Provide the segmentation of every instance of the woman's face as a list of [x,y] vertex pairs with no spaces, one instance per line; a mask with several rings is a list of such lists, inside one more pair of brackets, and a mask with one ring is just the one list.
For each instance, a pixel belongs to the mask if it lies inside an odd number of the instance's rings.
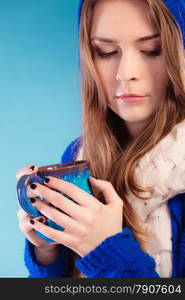
[[[96,69],[103,85],[109,101],[108,106],[121,118],[125,121],[127,127],[133,135],[142,129],[157,109],[164,96],[168,82],[168,78],[164,58],[161,52],[161,37],[147,17],[146,8],[143,2],[138,0],[99,0],[96,5],[94,11],[91,30],[91,42],[93,49],[93,57]],[[132,99],[135,102],[131,103],[129,99],[126,100],[115,97],[121,94],[130,94],[132,93],[142,96],[139,102]],[[149,38],[144,38],[155,35],[159,37]]]

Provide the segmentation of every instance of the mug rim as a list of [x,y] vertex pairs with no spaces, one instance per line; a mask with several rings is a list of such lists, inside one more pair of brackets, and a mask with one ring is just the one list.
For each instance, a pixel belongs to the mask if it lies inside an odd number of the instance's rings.
[[81,168],[85,167],[89,167],[89,162],[85,160],[80,160],[78,161],[71,161],[58,164],[53,164],[41,167],[38,168],[38,172],[36,173],[41,172],[41,173],[43,172],[52,173],[54,171],[58,172],[59,171],[74,170]]

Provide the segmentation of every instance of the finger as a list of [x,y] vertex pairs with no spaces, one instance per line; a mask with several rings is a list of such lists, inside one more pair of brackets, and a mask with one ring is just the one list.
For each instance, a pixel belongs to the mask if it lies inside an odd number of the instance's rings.
[[26,166],[20,169],[16,172],[16,178],[18,179],[22,177],[23,175],[27,175],[35,173],[38,171],[38,167],[34,165],[29,165],[27,166]]
[[36,217],[38,218],[33,218],[29,215],[22,209],[22,208],[18,210],[17,215],[20,222],[19,224],[20,226],[21,231],[28,232],[30,231],[28,230],[32,230],[32,227],[30,221],[33,220],[37,220],[43,223],[47,222],[46,221],[46,218],[44,216]]
[[41,200],[37,200],[33,199],[36,200],[32,204],[39,212],[60,226],[66,229],[64,230],[68,232],[78,233],[81,229],[82,225],[80,225],[80,223],[60,211],[56,210],[55,208],[48,205]]
[[44,246],[48,244],[45,240],[38,235],[35,231],[32,224],[30,224],[32,228],[32,230],[31,228],[28,232],[24,233],[26,238],[34,245],[38,247]]
[[82,189],[75,185],[71,183],[57,178],[51,177],[47,177],[47,180],[49,180],[48,182],[44,181],[44,184],[51,188],[52,188],[61,192],[65,194],[71,198],[83,207],[94,207],[94,205],[102,205],[102,203],[93,196],[86,192]]
[[55,191],[54,191],[47,187],[37,183],[36,185],[35,183],[35,187],[33,190],[29,188],[28,193],[28,194],[31,199],[34,195],[34,197],[39,196],[43,197],[45,200],[44,202],[49,204],[50,203],[64,212],[76,220],[83,220],[85,215],[84,207],[82,207],[61,194]]
[[20,208],[17,213],[17,216],[20,221],[26,221],[30,219],[31,218],[30,215],[29,215],[21,208]]
[[37,219],[41,222],[45,223],[46,222],[46,218],[44,216],[36,217],[38,218],[33,218],[29,215],[26,213],[25,212],[23,209],[19,209],[17,213],[17,214],[19,221],[19,226],[21,230],[21,231],[28,232],[30,231],[28,230],[32,230],[32,227],[30,221],[36,219]]
[[32,226],[36,231],[38,231],[46,236],[51,239],[59,243],[71,248],[75,244],[76,240],[76,238],[70,234],[66,232],[57,230],[44,224],[39,222],[35,222]]
[[39,236],[38,235],[33,228],[32,224],[37,221],[38,222],[40,222],[45,223],[46,219],[43,217],[33,218],[29,217],[29,219],[25,219],[25,220],[20,222],[19,225],[20,230],[22,231],[25,236],[33,245],[38,246],[42,246],[47,245],[47,242]]
[[113,186],[110,182],[103,180],[97,179],[91,176],[89,178],[91,184],[97,189],[103,193],[105,200],[107,204],[110,203],[118,203],[122,204],[123,202],[122,200],[119,196],[115,190]]

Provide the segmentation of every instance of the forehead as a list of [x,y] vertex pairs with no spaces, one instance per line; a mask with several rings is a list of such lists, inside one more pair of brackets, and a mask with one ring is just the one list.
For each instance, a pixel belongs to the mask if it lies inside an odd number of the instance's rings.
[[94,8],[92,19],[91,28],[91,38],[96,36],[110,38],[111,40],[120,41],[120,43],[125,39],[132,40],[136,40],[141,37],[148,36],[156,34],[156,30],[150,19],[148,11],[146,6],[142,0],[98,0]]

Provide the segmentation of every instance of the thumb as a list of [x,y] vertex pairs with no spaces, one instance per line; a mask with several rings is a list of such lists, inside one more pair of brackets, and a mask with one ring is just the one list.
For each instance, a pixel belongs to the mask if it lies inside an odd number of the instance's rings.
[[111,182],[103,180],[97,179],[94,177],[90,176],[89,178],[90,182],[95,188],[103,193],[105,200],[107,204],[110,203],[116,203],[121,202],[122,204],[122,200],[121,199],[115,190]]

